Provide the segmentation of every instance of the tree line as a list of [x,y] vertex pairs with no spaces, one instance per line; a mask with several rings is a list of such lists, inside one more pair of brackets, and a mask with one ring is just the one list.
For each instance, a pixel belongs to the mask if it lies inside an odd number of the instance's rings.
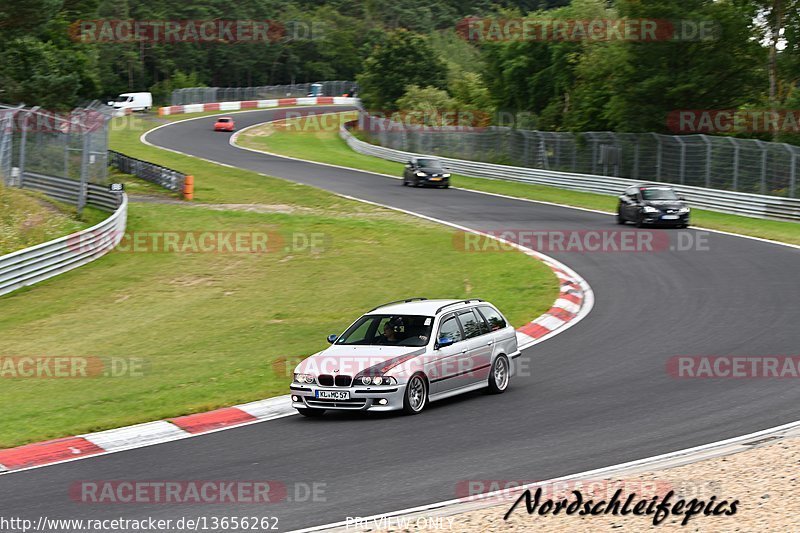
[[[372,109],[429,112],[472,111],[492,123],[500,116],[514,116],[514,125],[552,131],[669,131],[668,113],[683,109],[797,109],[800,105],[800,0],[465,0],[266,0],[170,2],[166,0],[0,0],[0,102],[24,102],[52,108],[67,108],[94,98],[108,98],[120,92],[150,90],[163,103],[174,88],[201,86],[250,86],[310,82],[331,79],[358,79],[363,102]],[[79,21],[194,20],[270,20],[281,25],[282,32],[265,42],[109,42],[75,37]],[[553,31],[523,37],[511,30],[531,22],[546,25],[558,20],[576,32],[574,21],[615,21],[620,20],[657,21],[656,39],[582,38]],[[793,141],[798,135],[763,133],[754,135]],[[702,26],[703,36],[686,35]]]

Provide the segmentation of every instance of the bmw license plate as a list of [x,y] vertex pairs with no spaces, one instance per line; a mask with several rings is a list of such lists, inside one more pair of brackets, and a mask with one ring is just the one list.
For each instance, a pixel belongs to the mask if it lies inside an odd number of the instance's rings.
[[315,391],[315,397],[319,399],[336,400],[349,400],[349,391],[336,391],[320,390]]
[[678,215],[663,215],[662,218],[664,220],[675,220],[679,218]]
[[441,181],[442,178],[440,177],[432,177],[431,176],[430,181]]

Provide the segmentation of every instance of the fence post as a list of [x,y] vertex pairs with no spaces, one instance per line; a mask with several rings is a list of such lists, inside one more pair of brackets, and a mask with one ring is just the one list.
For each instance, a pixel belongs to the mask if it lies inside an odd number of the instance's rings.
[[756,140],[757,144],[761,148],[762,152],[761,170],[760,189],[760,194],[766,194],[766,183],[767,163],[767,159],[768,151],[764,141]]
[[23,115],[22,122],[22,129],[20,142],[19,165],[19,188],[23,188],[24,182],[24,177],[26,162],[26,152],[27,136],[28,116],[37,108],[35,107],[28,111],[22,111]]
[[783,143],[784,148],[789,152],[790,161],[789,166],[790,164],[789,186],[788,197],[792,198],[795,197],[796,189],[796,154],[794,148],[790,145],[786,143]]
[[653,135],[656,140],[657,144],[657,148],[656,177],[656,181],[661,181],[662,159],[662,146],[660,137],[655,133],[651,135]]
[[90,150],[89,136],[85,131],[82,140],[81,168],[80,175],[80,182],[77,203],[77,213],[80,217],[87,200],[88,184],[89,148]]
[[64,177],[68,179],[69,177],[69,158],[70,146],[69,142],[70,138],[70,134],[68,130],[64,135]]
[[577,171],[577,163],[578,141],[578,135],[574,133],[572,141],[572,171],[575,172]]
[[705,185],[706,189],[710,187],[711,175],[712,153],[712,143],[705,134],[701,134],[700,136],[706,145],[706,166]]
[[640,136],[636,133],[636,139],[634,147],[634,166],[632,179],[637,180],[639,179],[640,152]]
[[679,182],[682,186],[685,182],[685,174],[686,152],[686,146],[684,141],[678,136],[674,136],[675,140],[677,140],[680,144],[680,153],[679,176]]
[[735,139],[731,137],[726,138],[733,144],[734,148],[733,174],[732,177],[732,191],[738,191],[738,183],[739,161],[739,146]]

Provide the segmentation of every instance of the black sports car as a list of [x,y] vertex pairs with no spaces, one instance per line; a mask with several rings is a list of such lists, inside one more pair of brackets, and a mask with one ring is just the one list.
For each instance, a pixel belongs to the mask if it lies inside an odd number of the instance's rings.
[[617,220],[618,224],[624,224],[628,221],[634,222],[639,228],[648,225],[668,225],[678,227],[688,227],[690,219],[690,209],[683,199],[671,187],[663,185],[637,185],[628,188],[619,198]]
[[406,165],[403,175],[403,186],[412,185],[416,187],[423,186],[431,186],[443,188],[448,188],[450,175],[442,165],[440,160],[433,158],[412,158]]

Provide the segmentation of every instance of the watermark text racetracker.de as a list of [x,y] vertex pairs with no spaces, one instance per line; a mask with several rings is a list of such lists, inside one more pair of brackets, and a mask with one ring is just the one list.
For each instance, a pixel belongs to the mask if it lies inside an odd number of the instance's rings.
[[216,480],[212,479],[198,480],[116,480],[81,480],[70,484],[68,491],[71,501],[83,504],[165,504],[169,505],[188,504],[210,505],[227,504],[268,504],[281,502],[310,503],[326,501],[326,483],[317,481],[288,483],[280,480]]
[[101,378],[142,377],[146,374],[147,362],[144,358],[112,356],[107,357],[89,356],[8,356],[0,355],[0,379],[66,379]]
[[695,109],[693,110],[676,110],[669,113],[667,117],[667,127],[671,132],[681,134],[762,133],[800,133],[800,110],[794,109]]
[[285,234],[277,231],[219,231],[209,230],[187,231],[158,231],[106,232],[82,232],[68,237],[67,248],[76,253],[95,250],[112,249],[117,252],[128,253],[247,253],[256,254],[279,253],[322,253],[330,246],[331,238],[327,233],[317,232],[293,232]]
[[476,42],[488,41],[563,42],[595,41],[599,42],[616,41],[647,42],[678,41],[708,41],[718,39],[720,27],[715,20],[677,20],[634,18],[618,18],[566,19],[529,17],[521,18],[489,18],[469,17],[457,22],[456,31],[464,40]]
[[514,244],[545,253],[641,253],[697,251],[709,251],[708,232],[700,231],[672,231],[633,229],[613,230],[565,230],[495,229],[490,230],[481,230],[477,233],[458,231],[453,234],[452,244],[456,250],[471,253],[517,251]]
[[199,43],[203,44],[220,43],[253,43],[258,44],[297,41],[321,40],[325,33],[325,23],[321,20],[287,20],[249,19],[227,20],[223,19],[187,20],[96,19],[94,20],[78,20],[70,25],[69,34],[72,40],[83,43],[114,43],[118,44],[133,43]]
[[666,370],[671,377],[678,379],[775,379],[800,378],[800,355],[761,355],[757,356],[737,355],[680,355],[672,357],[667,361]]

